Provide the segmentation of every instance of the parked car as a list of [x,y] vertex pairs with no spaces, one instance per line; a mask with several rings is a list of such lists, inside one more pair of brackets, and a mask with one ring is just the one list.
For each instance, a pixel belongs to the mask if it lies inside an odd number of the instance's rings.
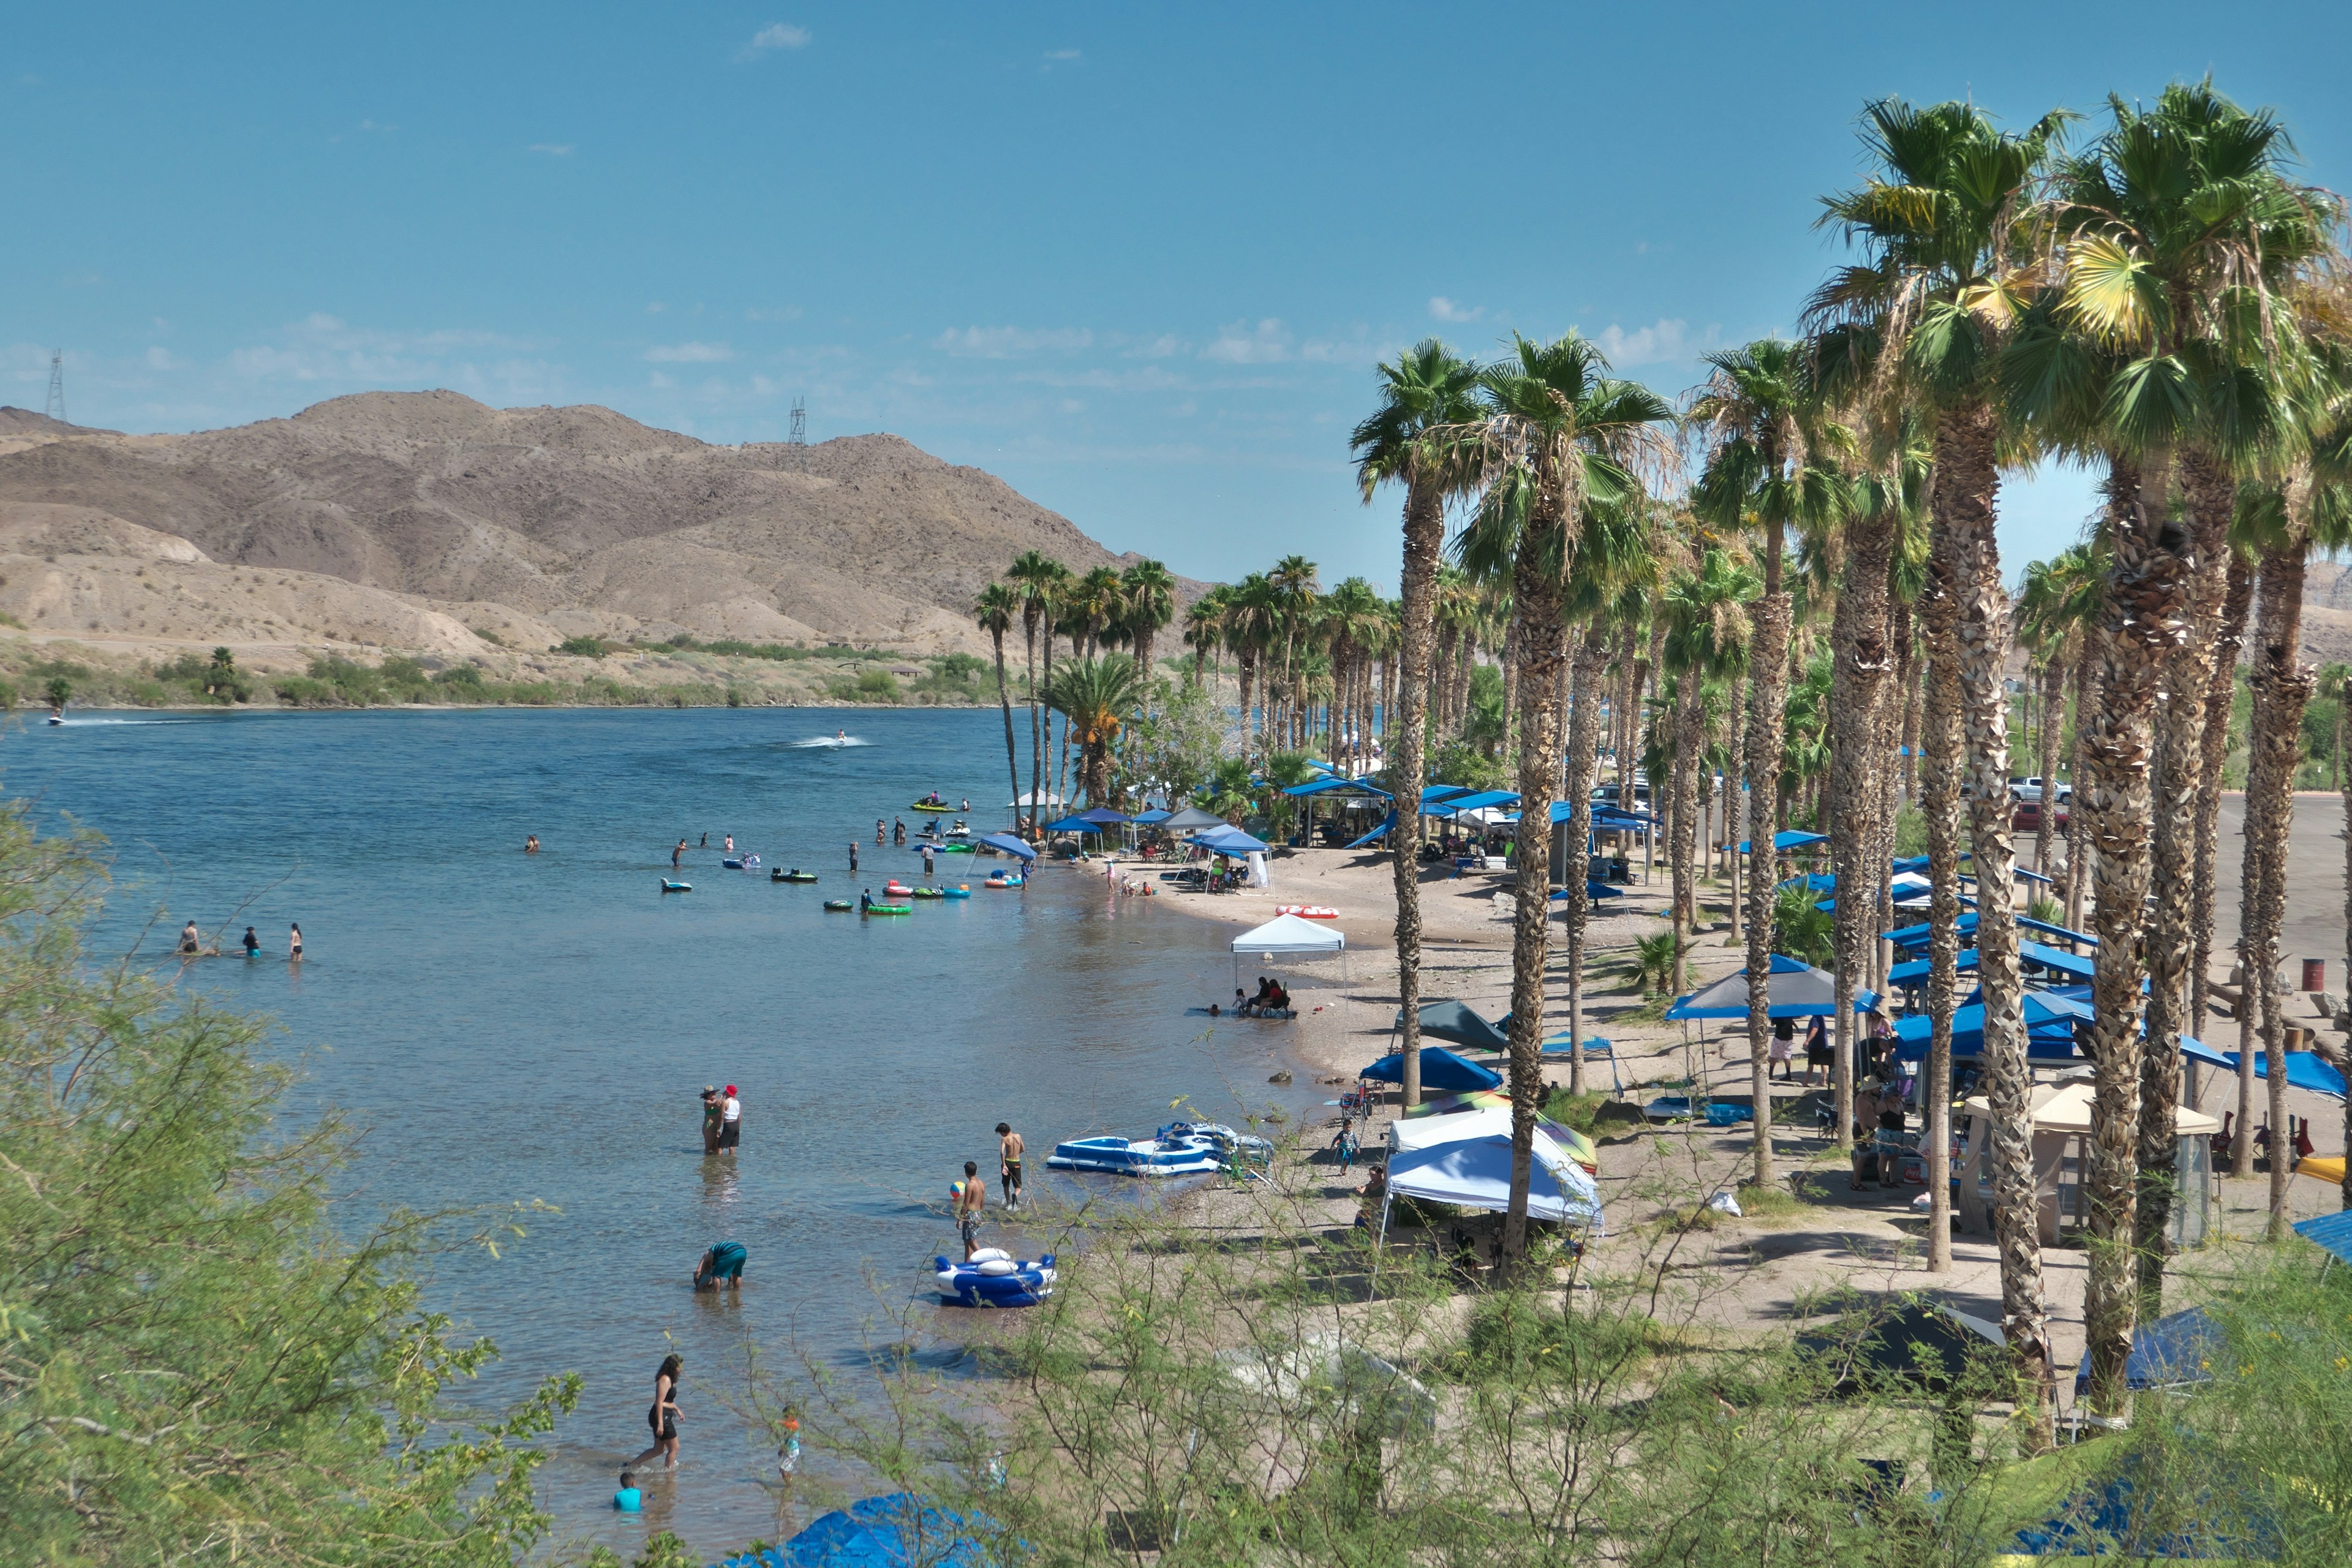
[[[2041,826],[2042,805],[2037,798],[2022,801],[2015,805],[2012,819],[2013,831],[2021,833],[2038,833]],[[2068,826],[2070,812],[2063,793],[2053,821],[2053,831],[2063,833]]]
[[[1590,797],[1596,805],[1617,805],[1620,798],[1620,786],[1615,781],[1597,784]],[[1636,810],[1645,810],[1649,808],[1652,799],[1650,787],[1646,780],[1637,773],[1633,782],[1633,795]]]
[[[2043,796],[2043,780],[2038,776],[2011,779],[2009,787],[2012,799],[2020,803],[2039,802]],[[2055,786],[2055,798],[2062,806],[2071,800],[2073,785],[2061,780]]]

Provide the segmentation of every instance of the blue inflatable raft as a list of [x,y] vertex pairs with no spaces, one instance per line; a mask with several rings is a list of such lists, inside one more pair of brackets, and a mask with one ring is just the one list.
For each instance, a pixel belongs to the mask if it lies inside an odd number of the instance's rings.
[[1014,1259],[999,1248],[982,1248],[968,1262],[955,1262],[943,1256],[935,1257],[936,1277],[942,1303],[968,1307],[1021,1307],[1037,1304],[1052,1294],[1056,1275],[1055,1256],[1050,1253],[1033,1262]]

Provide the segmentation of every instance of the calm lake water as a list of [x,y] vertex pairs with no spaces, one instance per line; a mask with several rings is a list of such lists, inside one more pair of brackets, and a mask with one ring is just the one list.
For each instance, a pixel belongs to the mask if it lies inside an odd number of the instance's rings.
[[[100,935],[118,952],[145,934],[162,975],[173,932],[189,917],[228,948],[253,923],[270,962],[200,962],[179,982],[276,1020],[307,1070],[292,1113],[340,1105],[364,1129],[351,1199],[356,1209],[541,1201],[560,1208],[497,1259],[467,1252],[436,1266],[430,1300],[504,1352],[478,1402],[495,1406],[563,1369],[584,1373],[587,1392],[540,1475],[562,1538],[605,1540],[628,1555],[650,1528],[677,1529],[706,1558],[778,1528],[772,1460],[713,1399],[753,1340],[779,1364],[801,1353],[863,1376],[862,1343],[928,1282],[929,1258],[953,1247],[944,1193],[969,1158],[993,1182],[995,1122],[1008,1120],[1029,1139],[1033,1190],[1055,1141],[1095,1131],[1149,1131],[1180,1094],[1229,1121],[1246,1108],[1299,1109],[1312,1090],[1271,1089],[1281,1031],[1189,1011],[1232,988],[1227,929],[1145,900],[1116,900],[1083,872],[1046,871],[1024,893],[980,889],[988,862],[942,857],[942,879],[971,882],[974,896],[874,921],[821,911],[821,900],[921,875],[918,856],[872,844],[877,815],[922,821],[906,805],[928,790],[973,801],[975,832],[1004,826],[1009,785],[996,711],[700,710],[95,716],[8,732],[0,746],[8,793],[34,799],[43,825],[94,827],[113,841],[118,885]],[[681,1471],[648,1488],[646,1518],[623,1521],[607,1506],[618,1465],[649,1440],[644,1416],[667,1337],[687,1359]],[[698,1140],[698,1089],[733,1082],[746,1107],[740,1154],[705,1161]],[[751,1256],[740,1300],[692,1296],[685,1277],[706,1245],[740,1238]],[[774,866],[819,870],[814,888],[719,868],[726,833]],[[672,844],[710,836],[685,862],[691,894],[660,894]],[[1065,1198],[1135,1194],[1099,1177],[1061,1185]],[[308,955],[298,971],[283,961],[289,920],[302,924]],[[866,744],[834,750],[803,744],[843,726]],[[962,1313],[923,1317],[951,1345]],[[845,847],[857,837],[863,871],[849,879]]]

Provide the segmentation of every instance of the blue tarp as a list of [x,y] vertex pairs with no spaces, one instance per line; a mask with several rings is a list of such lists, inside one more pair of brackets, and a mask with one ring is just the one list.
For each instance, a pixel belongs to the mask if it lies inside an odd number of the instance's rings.
[[1451,814],[1467,810],[1483,809],[1502,805],[1516,805],[1520,797],[1515,791],[1486,791],[1454,797],[1441,803],[1444,812]]
[[2099,939],[2094,934],[2074,931],[2060,925],[2043,921],[2022,915],[2015,916],[2015,924],[2021,929],[2032,930],[2066,941],[2095,949],[2099,944]]
[[1103,825],[1098,824],[1083,816],[1073,816],[1047,825],[1044,831],[1050,833],[1098,834],[1103,831]]
[[[1929,939],[1930,924],[1924,922],[1881,933],[1883,939],[1907,949],[1925,948]],[[1975,932],[1979,916],[1972,912],[1961,914],[1957,923],[1958,935],[1965,936]]]
[[776,1568],[977,1568],[996,1560],[977,1537],[995,1532],[995,1522],[978,1516],[967,1519],[950,1510],[921,1505],[908,1493],[866,1498],[848,1508],[822,1515],[781,1547],[758,1556],[729,1561]]
[[1422,793],[1422,803],[1425,805],[1436,801],[1442,801],[1473,793],[1469,786],[1442,784],[1426,784]]
[[1392,809],[1379,825],[1345,847],[1349,849],[1360,848],[1375,842],[1385,837],[1394,826],[1395,815]]
[[1129,817],[1107,807],[1097,807],[1077,815],[1077,819],[1103,826],[1124,825],[1130,821]]
[[[1801,847],[1828,842],[1828,836],[1822,834],[1794,830],[1775,833],[1772,843],[1776,853]],[[1742,839],[1738,846],[1738,851],[1744,854],[1749,852],[1749,840]]]
[[1152,809],[1139,814],[1132,819],[1138,826],[1155,826],[1169,819],[1175,814],[1167,810]]
[[[1588,900],[1594,900],[1618,898],[1623,896],[1623,890],[1601,882],[1589,879],[1586,887]],[[1549,897],[1554,900],[1562,900],[1568,898],[1570,890],[1564,888],[1554,890]]]
[[[2126,1368],[2126,1385],[2135,1392],[2210,1381],[2210,1363],[2218,1358],[2226,1342],[2221,1328],[2200,1309],[2191,1307],[2136,1329]],[[2091,1385],[2091,1363],[2086,1355],[2078,1371],[2076,1392],[2079,1400]]]
[[1389,799],[1393,798],[1389,793],[1362,781],[1338,777],[1328,777],[1285,789],[1283,793],[1288,796],[1304,797],[1337,794]]
[[[1423,1047],[1420,1052],[1422,1087],[1451,1092],[1466,1092],[1500,1088],[1504,1080],[1498,1074],[1440,1047]],[[1390,1053],[1360,1071],[1360,1078],[1381,1082],[1402,1083],[1402,1053]]]
[[1592,806],[1592,823],[1597,829],[1634,829],[1654,826],[1658,819],[1651,815],[1598,804]]
[[[2042,943],[2020,942],[2019,952],[2021,964],[2089,981],[2095,977],[2095,966],[2094,961]],[[1895,965],[1889,973],[1890,981],[1899,985],[1924,982],[1929,974],[1930,960],[1923,958]],[[1979,950],[1969,947],[1958,954],[1958,972],[1973,972],[1978,966]]]
[[[2288,1086],[2343,1100],[2346,1095],[2346,1081],[2341,1072],[2314,1052],[2284,1052]],[[2183,1037],[2183,1055],[2235,1074],[2239,1065],[2239,1055],[2198,1043]],[[2258,1079],[2267,1079],[2267,1054],[2258,1051],[2254,1053],[2254,1074]]]
[[1015,836],[1008,833],[984,835],[975,842],[979,845],[985,846],[1016,857],[1025,861],[1035,860],[1037,853],[1035,848]]
[[1831,873],[1812,873],[1791,878],[1778,884],[1776,889],[1799,889],[1813,892],[1834,892],[1836,883],[1835,875]]

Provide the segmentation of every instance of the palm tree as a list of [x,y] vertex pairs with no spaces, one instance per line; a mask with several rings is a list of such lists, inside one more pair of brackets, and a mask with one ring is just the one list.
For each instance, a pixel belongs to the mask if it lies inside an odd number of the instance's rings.
[[1977,940],[1996,1184],[1995,1228],[2001,1257],[2004,1336],[2013,1354],[2039,1447],[2049,1442],[2053,1370],[2042,1299],[2036,1192],[2030,1142],[2029,1086],[2013,910],[2013,847],[2008,807],[2008,707],[2002,683],[2009,610],[1993,526],[1998,483],[1996,377],[2004,342],[2028,305],[2039,277],[2022,253],[2020,209],[2057,146],[2067,116],[2053,112],[2021,136],[2000,132],[1977,106],[1957,102],[1920,108],[1889,98],[1866,107],[1864,143],[1879,169],[1863,187],[1824,199],[1823,223],[1839,228],[1864,255],[1818,289],[1807,311],[1812,322],[1862,331],[1887,345],[1885,371],[1934,411],[1934,526],[1955,541],[1955,634],[1973,857],[1981,899]]
[[1004,731],[1011,789],[1018,822],[1019,776],[1004,651],[1005,636],[1022,615],[1021,597],[1016,589],[1003,582],[991,582],[976,599],[974,616],[992,638]]
[[1066,733],[1076,736],[1080,748],[1079,785],[1091,805],[1113,805],[1110,761],[1113,747],[1139,699],[1143,684],[1138,664],[1128,655],[1113,653],[1087,658],[1064,667],[1048,689],[1046,701],[1066,719]]
[[[1676,679],[1672,710],[1672,767],[1666,826],[1676,959],[1672,984],[1677,990],[1686,982],[1686,942],[1695,926],[1696,893],[1692,852],[1706,684],[1742,678],[1749,658],[1751,626],[1748,607],[1760,590],[1760,578],[1744,560],[1720,546],[1706,548],[1695,567],[1677,570],[1670,577],[1657,608],[1657,623],[1664,628],[1660,652],[1661,666]],[[1650,772],[1654,789],[1659,774]]]
[[1304,737],[1296,733],[1302,720],[1294,684],[1293,659],[1301,635],[1307,630],[1318,595],[1316,563],[1298,554],[1284,557],[1266,575],[1276,592],[1280,611],[1279,626],[1283,652],[1281,664],[1283,718],[1286,749],[1303,744]]
[[1046,629],[1045,675],[1050,680],[1052,663],[1051,627],[1057,600],[1070,575],[1066,566],[1034,549],[1019,555],[1004,574],[1020,595],[1023,624],[1027,646],[1027,685],[1032,730],[1032,789],[1029,795],[1028,831],[1034,837],[1045,783],[1044,760],[1051,722],[1041,731],[1041,707],[1044,687],[1040,682],[1037,656],[1041,625]]
[[1769,1082],[1770,947],[1774,879],[1761,869],[1773,862],[1793,605],[1782,581],[1787,528],[1823,510],[1841,488],[1828,472],[1805,467],[1810,449],[1826,435],[1804,346],[1769,338],[1705,358],[1712,374],[1694,396],[1688,416],[1709,446],[1707,468],[1694,493],[1695,507],[1719,526],[1737,527],[1744,516],[1753,514],[1764,528],[1763,594],[1754,607],[1746,740],[1750,860],[1747,941],[1753,1129],[1753,1182],[1761,1187],[1773,1181]]
[[[1221,584],[1198,598],[1186,611],[1182,640],[1193,650],[1192,686],[1201,686],[1204,668],[1221,651],[1223,639],[1223,621],[1229,590]],[[1210,677],[1213,690],[1219,672],[1212,670]]]
[[1123,608],[1122,629],[1132,644],[1135,661],[1148,691],[1152,676],[1154,648],[1158,634],[1172,621],[1175,606],[1176,580],[1163,563],[1147,558],[1127,568],[1121,575]]
[[2067,673],[2081,662],[2097,611],[2104,573],[2102,552],[2087,542],[2072,547],[2049,560],[2029,563],[2024,573],[2018,607],[2019,640],[2035,652],[2042,670],[2043,721],[2039,732],[2039,774],[2044,783],[2036,848],[2037,869],[2048,870],[2048,847],[2054,826],[2057,760]]
[[1258,704],[1270,710],[1261,678],[1280,614],[1278,594],[1264,573],[1250,574],[1230,590],[1225,623],[1226,640],[1236,655],[1240,687],[1241,745],[1244,757],[1256,749],[1253,737],[1253,687],[1258,685]]
[[1644,472],[1667,470],[1673,453],[1659,426],[1672,423],[1672,409],[1646,387],[1613,378],[1599,348],[1572,332],[1548,344],[1516,336],[1511,355],[1480,374],[1483,415],[1466,432],[1474,437],[1489,483],[1526,484],[1528,499],[1509,538],[1503,530],[1465,534],[1465,559],[1511,563],[1512,595],[1520,643],[1519,818],[1510,1047],[1514,1132],[1513,1176],[1502,1241],[1503,1258],[1515,1268],[1525,1257],[1527,1186],[1541,1079],[1545,964],[1549,938],[1550,805],[1560,784],[1559,674],[1564,654],[1563,597],[1587,519],[1588,500],[1605,504],[1631,500]]

